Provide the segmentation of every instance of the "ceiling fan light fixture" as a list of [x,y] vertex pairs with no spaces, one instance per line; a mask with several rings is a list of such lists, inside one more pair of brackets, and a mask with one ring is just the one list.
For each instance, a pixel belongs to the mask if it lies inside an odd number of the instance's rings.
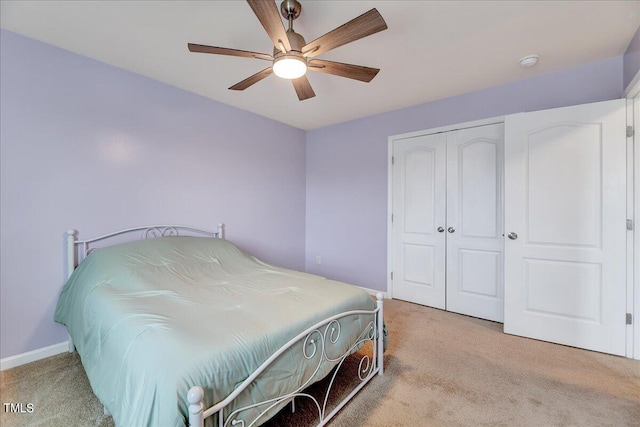
[[292,52],[286,53],[288,54],[277,55],[273,63],[273,71],[276,76],[285,79],[296,79],[305,75],[307,70],[307,62],[303,57]]

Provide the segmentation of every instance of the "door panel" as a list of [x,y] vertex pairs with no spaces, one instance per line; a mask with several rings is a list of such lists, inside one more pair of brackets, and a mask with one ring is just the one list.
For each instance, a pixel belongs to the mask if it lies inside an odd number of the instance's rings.
[[447,275],[446,302],[447,310],[495,321],[503,322],[503,270],[502,255],[503,248],[502,223],[502,172],[501,163],[504,141],[502,124],[497,124],[447,132],[447,228],[453,232],[447,232]]
[[435,149],[428,147],[423,147],[410,150],[405,153],[403,158],[404,162],[404,231],[408,233],[419,234],[433,234],[436,203],[435,205],[436,182],[434,174],[436,156]]
[[430,287],[434,287],[434,249],[432,246],[413,244],[404,244],[403,247],[404,268],[401,270],[404,276],[405,281]]
[[[498,217],[500,189],[499,190],[498,161],[502,154],[500,143],[501,135],[494,136],[500,139],[488,140],[483,138],[474,139],[458,147],[455,145],[463,135],[453,134],[449,138],[453,142],[448,146],[455,156],[457,150],[457,172],[458,179],[456,188],[454,176],[448,192],[451,197],[456,197],[459,201],[460,227],[459,232],[466,237],[483,237],[495,239],[498,233],[496,221]],[[470,133],[483,132],[487,132],[484,128]]]
[[[501,253],[484,250],[480,250],[460,249],[458,253],[459,273],[459,292],[468,296],[472,297],[476,295],[493,298],[501,298],[501,288],[497,285],[502,282],[502,275],[500,271],[501,265]],[[502,307],[499,307],[499,312],[502,313]]]
[[443,309],[445,308],[445,236],[436,229],[445,224],[445,181],[446,137],[440,134],[398,140],[394,142],[393,203],[394,208],[393,239],[394,250],[393,259],[394,285],[393,296],[397,298]]
[[597,264],[530,259],[524,259],[525,275],[525,311],[543,313],[569,319],[581,319],[601,322],[601,314],[599,308],[601,300],[601,266]]
[[506,138],[505,155],[505,233],[515,232],[519,237],[505,240],[505,332],[548,341],[619,355],[625,355],[626,261],[625,243],[626,239],[626,149],[624,99],[605,102],[508,116],[505,121]]
[[[527,138],[527,162],[525,175],[527,195],[528,238],[530,243],[550,245],[563,245],[600,247],[601,221],[602,166],[601,161],[602,141],[600,137],[600,126],[592,123],[563,123],[530,133]],[[577,174],[569,162],[578,169]],[[573,218],[573,221],[567,221],[566,218]],[[587,170],[590,173],[579,173]]]

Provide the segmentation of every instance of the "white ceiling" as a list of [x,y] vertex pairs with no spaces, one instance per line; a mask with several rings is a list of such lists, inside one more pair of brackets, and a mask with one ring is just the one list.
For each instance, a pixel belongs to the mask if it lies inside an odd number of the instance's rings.
[[[290,82],[271,76],[242,92],[228,91],[228,87],[266,67],[265,62],[257,59],[190,53],[187,49],[187,42],[261,52],[272,53],[271,41],[245,1],[17,1],[1,0],[0,5],[0,27],[151,78],[191,92],[307,130],[427,102],[622,55],[640,24],[640,1],[335,1],[301,0],[303,10],[293,27],[309,42],[374,7],[381,13],[389,29],[323,54],[319,58],[378,68],[382,70],[370,84],[321,73],[308,74],[317,97],[299,102]],[[518,65],[519,58],[531,53],[541,54],[537,67],[525,70]]]

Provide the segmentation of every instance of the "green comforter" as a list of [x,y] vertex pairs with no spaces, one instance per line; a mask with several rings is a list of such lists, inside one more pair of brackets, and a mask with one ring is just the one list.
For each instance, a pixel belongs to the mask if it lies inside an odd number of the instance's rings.
[[[226,240],[194,237],[163,237],[118,245],[94,251],[78,267],[62,290],[55,313],[55,321],[65,324],[81,358],[94,392],[110,413],[118,426],[183,426],[188,418],[186,395],[191,386],[200,385],[205,389],[205,408],[223,399],[273,353],[294,336],[322,319],[344,311],[376,308],[369,295],[357,287],[311,275],[269,265],[247,255]],[[301,348],[286,354],[239,398],[236,406],[293,391],[315,371],[318,361],[302,363]],[[333,346],[336,354],[347,350],[372,317],[352,316],[341,321],[341,339]],[[330,371],[330,364],[321,364],[320,378]]]

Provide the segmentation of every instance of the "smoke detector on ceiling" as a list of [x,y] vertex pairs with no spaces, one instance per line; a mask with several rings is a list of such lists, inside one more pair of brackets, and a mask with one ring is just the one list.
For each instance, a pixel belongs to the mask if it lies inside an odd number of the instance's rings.
[[538,61],[540,57],[541,56],[536,54],[533,54],[522,57],[519,61],[520,65],[525,68],[529,68],[535,66]]

